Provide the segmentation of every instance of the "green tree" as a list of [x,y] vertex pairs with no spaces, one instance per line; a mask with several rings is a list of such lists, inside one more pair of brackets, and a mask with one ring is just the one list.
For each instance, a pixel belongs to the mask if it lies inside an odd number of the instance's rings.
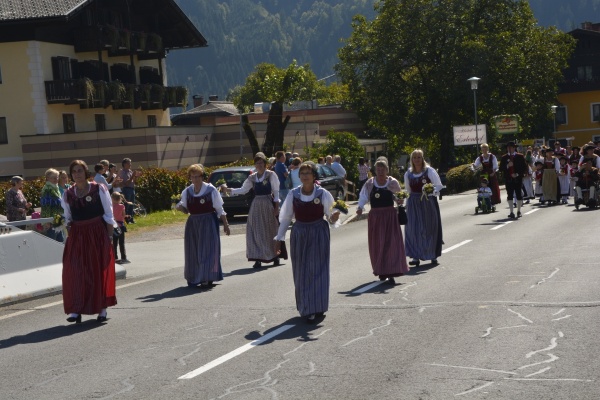
[[350,132],[343,132],[329,131],[326,138],[326,142],[315,146],[311,149],[305,149],[309,157],[316,160],[319,156],[332,155],[341,155],[341,163],[347,174],[347,179],[354,182],[358,182],[358,171],[357,167],[359,158],[365,156],[365,151],[354,134]]
[[[281,69],[272,64],[262,63],[256,66],[255,70],[247,77],[245,85],[241,87],[237,93],[232,92],[233,101],[237,108],[246,112],[257,102],[271,102],[271,107],[267,121],[267,128],[262,151],[268,156],[279,150],[283,149],[284,134],[289,118],[283,115],[283,103],[304,100],[311,100],[317,98],[317,94],[322,91],[323,84],[317,81],[316,75],[311,71],[308,65],[298,66],[295,60],[287,68]],[[252,144],[255,135],[248,124],[244,128]]]
[[389,149],[393,152],[407,151],[417,145],[424,146],[426,153],[441,169],[453,164],[471,148],[454,148],[452,126],[473,124],[473,95],[466,79],[475,76],[482,78],[477,93],[478,121],[483,122],[498,114],[517,114],[521,115],[524,134],[551,117],[549,105],[555,103],[557,87],[574,44],[572,38],[554,28],[538,27],[526,0],[381,0],[374,6],[378,16],[372,22],[361,16],[354,17],[352,33],[338,53],[340,60],[336,70],[351,92],[351,105],[370,126],[383,133],[390,140]]

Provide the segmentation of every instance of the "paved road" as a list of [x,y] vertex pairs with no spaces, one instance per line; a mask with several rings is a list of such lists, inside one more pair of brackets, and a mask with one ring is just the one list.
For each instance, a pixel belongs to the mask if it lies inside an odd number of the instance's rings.
[[445,244],[439,267],[425,264],[400,279],[395,287],[379,283],[372,276],[366,244],[366,220],[348,224],[332,231],[331,307],[326,319],[317,326],[306,325],[296,314],[290,264],[257,271],[245,260],[244,235],[223,238],[223,265],[227,278],[212,290],[188,289],[182,277],[182,243],[180,239],[130,244],[131,258],[135,258],[126,281],[118,282],[118,306],[110,309],[108,323],[100,326],[90,319],[77,326],[66,324],[58,296],[0,308],[0,391],[2,399],[358,399],[595,399],[599,397],[600,346],[596,343],[600,326],[599,264],[596,256],[598,230],[595,226],[600,211],[574,211],[573,207],[540,208],[527,205],[522,219],[507,224],[505,208],[494,214],[473,216],[474,196],[448,196],[441,202]]

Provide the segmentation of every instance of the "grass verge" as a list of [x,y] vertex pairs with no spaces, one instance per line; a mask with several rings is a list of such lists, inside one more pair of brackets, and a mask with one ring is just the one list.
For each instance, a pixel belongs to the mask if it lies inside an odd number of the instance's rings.
[[127,227],[128,233],[139,233],[154,228],[167,225],[184,223],[187,219],[188,215],[172,210],[164,210],[166,211],[161,211],[150,213],[145,217],[137,217],[135,220],[135,224],[128,224]]

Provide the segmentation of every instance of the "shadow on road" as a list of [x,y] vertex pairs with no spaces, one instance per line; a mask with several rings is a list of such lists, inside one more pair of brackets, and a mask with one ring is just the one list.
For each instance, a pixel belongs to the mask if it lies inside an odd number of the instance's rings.
[[315,341],[319,339],[312,336],[311,332],[321,327],[320,323],[324,320],[326,316],[320,317],[316,319],[314,324],[307,324],[304,317],[296,316],[298,317],[293,317],[278,325],[268,329],[262,333],[258,331],[252,331],[246,334],[245,338],[249,340],[256,340],[287,325],[293,325],[292,327],[262,343],[259,345],[264,345],[272,343],[277,340],[296,340],[302,342]]
[[139,300],[145,303],[148,302],[154,302],[163,300],[168,299],[184,297],[192,295],[196,295],[199,293],[208,292],[212,290],[212,287],[203,287],[199,286],[191,287],[185,286],[181,287],[175,288],[163,293],[152,294],[142,297],[136,298],[136,300]]
[[101,327],[103,324],[97,322],[94,315],[93,319],[85,320],[80,324],[60,325],[28,333],[24,335],[16,336],[4,340],[0,340],[0,349],[2,349],[18,345],[28,344],[41,343],[82,333]]

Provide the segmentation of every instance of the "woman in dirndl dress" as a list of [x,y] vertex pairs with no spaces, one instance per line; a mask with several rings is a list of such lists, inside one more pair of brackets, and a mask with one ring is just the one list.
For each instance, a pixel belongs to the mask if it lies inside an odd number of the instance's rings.
[[181,199],[176,208],[182,212],[190,214],[186,222],[184,240],[184,251],[185,257],[184,276],[189,286],[194,287],[199,284],[203,287],[211,287],[214,281],[219,281],[223,280],[221,265],[221,246],[219,232],[219,218],[222,221],[225,235],[230,235],[229,225],[223,207],[223,200],[215,187],[209,183],[204,182],[204,167],[200,164],[194,164],[188,168],[188,175],[192,184],[184,189],[181,195]]
[[88,182],[89,172],[86,162],[76,159],[70,164],[69,172],[75,185],[66,190],[62,198],[65,221],[69,229],[69,236],[64,249],[62,279],[64,312],[69,315],[66,321],[80,323],[82,314],[98,314],[97,322],[107,321],[107,308],[117,304],[116,291],[115,263],[112,244],[113,228],[116,224],[113,217],[111,199],[105,186],[92,182]]
[[304,162],[299,169],[299,175],[303,185],[290,191],[282,206],[280,217],[281,224],[277,235],[274,239],[277,246],[284,241],[288,225],[294,217],[295,221],[291,231],[291,257],[297,309],[301,316],[306,318],[307,322],[312,324],[323,318],[328,310],[329,300],[330,268],[330,238],[329,225],[322,217],[326,216],[330,223],[334,223],[338,220],[339,212],[331,210],[334,204],[333,196],[326,190],[314,183],[317,177],[317,166],[311,162]]
[[[412,152],[410,159],[411,166],[405,174],[404,179],[406,189],[409,194],[406,209],[408,220],[405,230],[405,247],[407,256],[413,259],[408,264],[418,266],[421,260],[431,260],[431,265],[438,265],[437,258],[441,256],[442,244],[443,244],[441,218],[438,201],[436,196],[443,187],[438,174],[434,169],[430,167],[424,159],[424,154],[421,149],[417,149]],[[434,190],[432,194],[423,193],[423,186],[429,183],[433,184]]]
[[557,158],[554,157],[554,150],[551,148],[547,148],[545,152],[545,157],[543,160],[543,166],[542,187],[543,197],[542,204],[548,201],[548,205],[557,204],[560,197],[560,186],[558,178],[558,173],[560,169],[560,164]]
[[472,165],[472,169],[475,170],[481,168],[481,178],[488,178],[488,186],[492,189],[491,205],[501,204],[500,191],[497,175],[498,167],[498,162],[496,156],[489,152],[489,146],[486,142],[480,145],[482,153],[475,161]]
[[267,169],[267,160],[263,152],[258,152],[254,158],[255,172],[250,175],[244,182],[241,188],[233,189],[222,186],[223,191],[230,194],[244,194],[253,189],[255,195],[248,214],[246,235],[247,259],[255,262],[253,268],[260,268],[262,263],[271,263],[275,266],[280,265],[280,256],[287,260],[287,253],[282,245],[281,255],[278,253],[277,246],[272,239],[277,233],[279,225],[277,219],[279,212],[279,180],[276,173]]
[[388,160],[384,157],[380,157],[375,163],[376,176],[367,180],[360,192],[357,212],[358,216],[362,214],[365,204],[369,202],[372,206],[368,216],[368,244],[373,273],[382,281],[388,280],[390,284],[395,285],[395,278],[403,275],[409,271],[406,258],[402,233],[397,216],[397,211],[394,206],[395,196],[401,189],[399,182],[394,178],[388,176]]

